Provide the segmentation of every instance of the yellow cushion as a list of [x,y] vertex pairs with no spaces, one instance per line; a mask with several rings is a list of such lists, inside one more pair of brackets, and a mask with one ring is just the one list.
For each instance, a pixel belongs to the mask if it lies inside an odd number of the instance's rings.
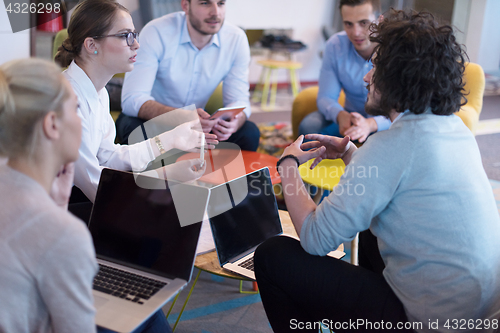
[[322,189],[331,191],[338,183],[342,174],[343,174],[345,170],[345,166],[344,162],[340,159],[330,160],[323,160],[311,171],[310,166],[314,160],[312,159],[306,163],[302,164],[299,168],[299,172],[303,180],[307,183]]
[[[298,131],[300,123],[304,118],[304,117],[313,112],[318,110],[316,102],[319,88],[318,86],[314,86],[305,89],[300,92],[294,100],[292,107],[292,125],[293,137],[296,138],[298,137]],[[345,100],[345,95],[343,90],[341,90],[338,101],[340,105],[344,106]]]

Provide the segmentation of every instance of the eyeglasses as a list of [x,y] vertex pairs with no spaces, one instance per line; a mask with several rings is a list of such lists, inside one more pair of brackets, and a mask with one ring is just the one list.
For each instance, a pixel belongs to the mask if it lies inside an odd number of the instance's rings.
[[111,37],[119,37],[126,38],[126,42],[128,46],[132,46],[134,44],[134,40],[137,40],[138,42],[139,33],[137,32],[126,32],[124,33],[116,34],[100,36],[92,36],[92,38],[96,39],[100,38]]

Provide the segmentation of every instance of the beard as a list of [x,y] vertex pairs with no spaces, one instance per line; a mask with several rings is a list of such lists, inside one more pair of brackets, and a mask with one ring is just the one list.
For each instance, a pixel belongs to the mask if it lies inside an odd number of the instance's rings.
[[383,116],[387,118],[389,118],[389,114],[390,113],[386,112],[380,108],[380,104],[376,103],[378,104],[369,103],[368,100],[365,104],[365,112],[370,115],[375,116]]
[[[216,31],[207,31],[203,29],[203,22],[192,15],[191,9],[189,9],[189,13],[188,18],[191,25],[197,32],[203,35],[213,35],[217,33],[220,29]],[[218,18],[216,17],[211,17],[210,20],[214,20]],[[220,24],[220,27],[222,27],[224,21],[222,20]]]
[[369,99],[370,97],[370,87],[368,86],[367,88],[369,92],[367,96],[367,99],[365,103],[365,112],[370,115],[375,116],[383,116],[389,119],[390,111],[386,111],[381,108],[380,101],[380,95],[378,95],[375,99],[375,94],[371,96],[371,100]]

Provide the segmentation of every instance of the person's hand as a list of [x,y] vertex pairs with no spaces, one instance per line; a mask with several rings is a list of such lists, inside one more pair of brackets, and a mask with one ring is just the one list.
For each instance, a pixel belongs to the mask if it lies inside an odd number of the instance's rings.
[[353,112],[351,115],[351,121],[353,126],[346,130],[344,135],[349,136],[353,140],[357,140],[360,142],[364,142],[370,133],[377,131],[378,127],[376,121],[372,118],[366,118],[357,112]]
[[[199,131],[199,121],[198,119],[179,125],[172,130],[161,134],[159,137],[165,147],[170,147],[185,151],[196,152],[202,144],[201,141],[203,133]],[[218,142],[217,137],[215,134],[206,133],[204,146],[208,149],[213,149]]]
[[353,125],[352,122],[352,118],[350,113],[346,111],[343,110],[338,113],[337,118],[337,123],[339,126],[339,130],[340,134],[344,136],[346,131]]
[[306,135],[306,140],[313,140],[302,144],[301,149],[318,149],[322,147],[324,148],[321,154],[317,156],[313,162],[310,167],[312,169],[318,165],[323,159],[332,159],[343,158],[349,149],[351,145],[349,144],[350,140],[348,136],[341,138],[331,136],[316,134],[310,134]]
[[202,128],[203,132],[206,133],[210,133],[215,125],[217,124],[218,120],[218,119],[211,120],[209,119],[211,115],[202,109],[197,107],[197,111]]
[[284,149],[284,151],[281,157],[288,155],[293,155],[297,157],[299,161],[299,164],[302,164],[313,158],[316,158],[320,156],[325,152],[326,148],[321,146],[307,151],[302,150],[303,143],[304,137],[302,134],[297,140]]
[[245,113],[241,112],[232,119],[228,121],[221,118],[219,119],[217,124],[212,129],[213,133],[216,134],[218,141],[226,141],[234,133],[239,129],[241,117],[243,117]]
[[75,167],[73,162],[62,166],[52,184],[50,194],[51,197],[58,206],[66,208],[68,204],[72,189],[74,177],[74,173]]
[[183,160],[166,166],[162,168],[168,180],[174,180],[185,183],[194,181],[200,178],[204,174],[206,169],[206,165],[205,160],[199,159],[192,159],[188,160]]

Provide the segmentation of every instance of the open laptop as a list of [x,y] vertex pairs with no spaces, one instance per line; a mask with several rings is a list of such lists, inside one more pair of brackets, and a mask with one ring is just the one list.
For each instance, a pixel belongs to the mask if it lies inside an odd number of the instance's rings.
[[282,229],[275,197],[269,171],[267,167],[246,175],[210,189],[210,199],[207,211],[217,253],[221,267],[255,280],[253,268],[253,255],[255,250],[262,242],[274,236],[282,234]]
[[110,169],[103,169],[89,224],[96,251],[97,260],[101,268],[94,281],[94,288],[93,292],[97,325],[118,332],[129,332],[135,329],[187,285],[191,278],[203,216],[208,200],[209,190],[201,187],[182,184],[173,186],[184,186],[183,191],[188,194],[190,190],[196,198],[205,198],[194,204],[203,205],[202,209],[195,209],[199,214],[199,222],[182,227],[174,205],[171,191],[166,180],[140,176],[136,181],[146,188],[137,186],[134,174]]

